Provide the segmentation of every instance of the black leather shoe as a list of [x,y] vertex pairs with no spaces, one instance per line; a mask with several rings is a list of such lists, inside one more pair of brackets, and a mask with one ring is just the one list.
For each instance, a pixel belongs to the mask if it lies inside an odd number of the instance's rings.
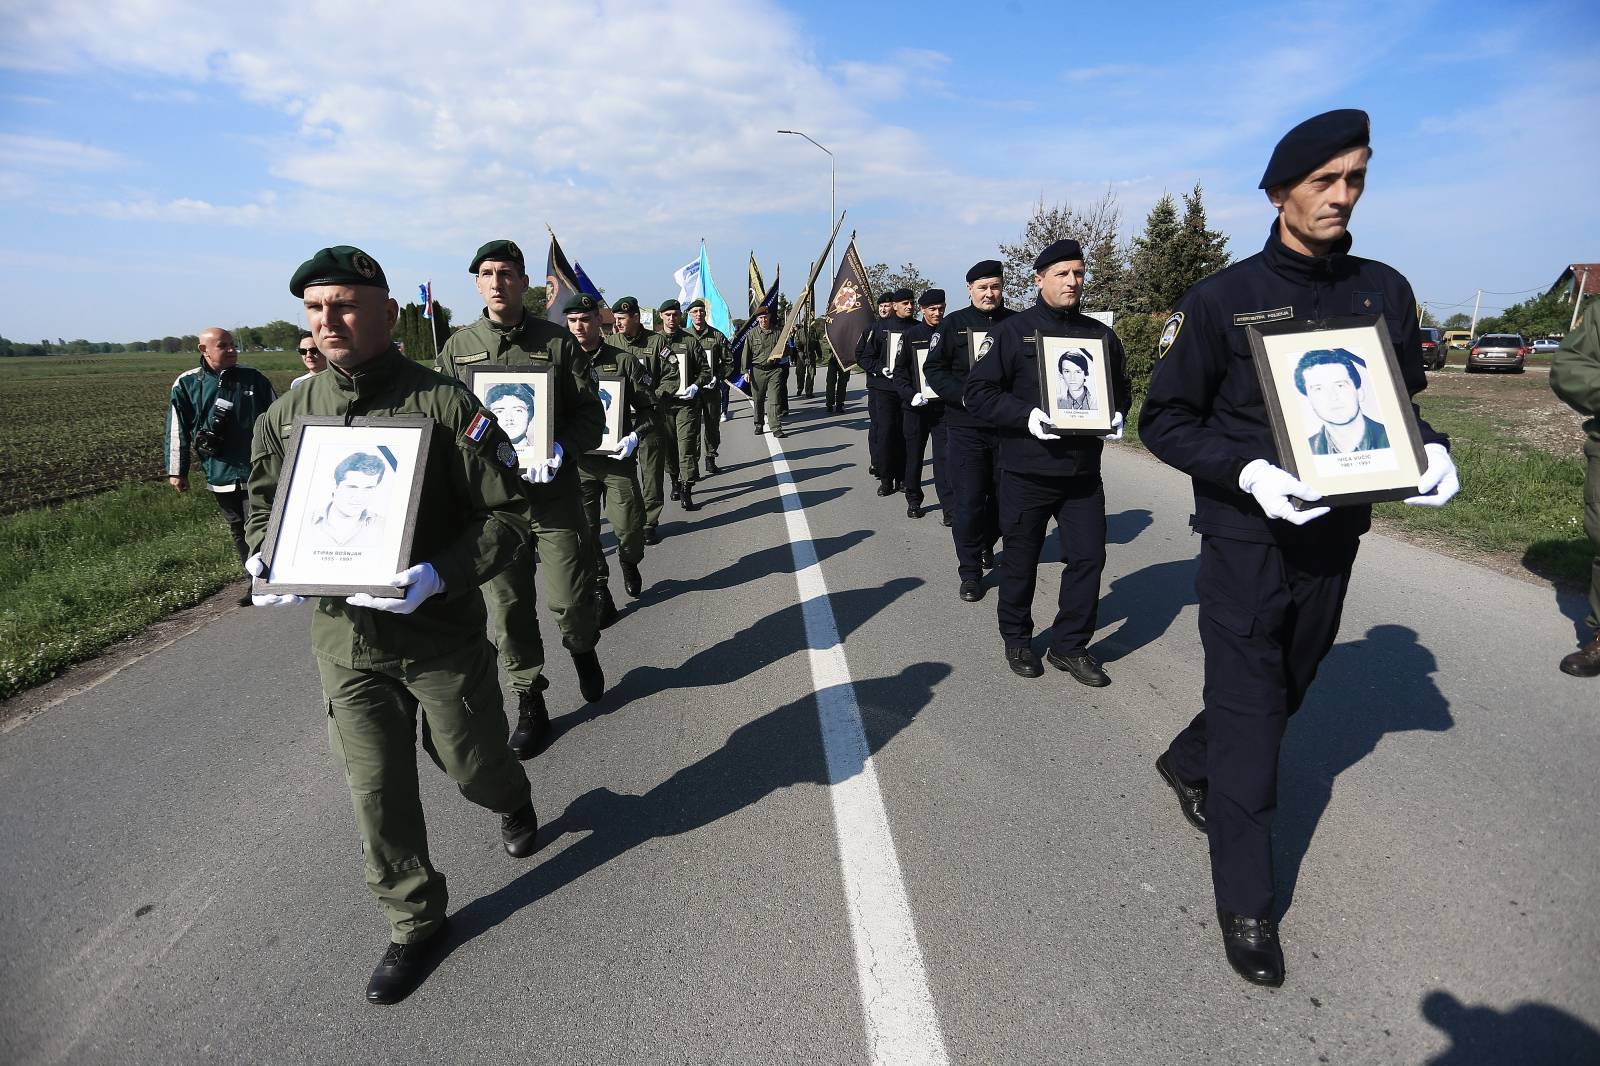
[[994,555],[992,549],[984,549],[980,557],[980,564],[982,568],[986,570],[993,569],[995,565]]
[[754,435],[764,435],[765,431],[764,427],[760,426],[756,426],[754,429]]
[[1596,632],[1592,638],[1578,650],[1561,659],[1559,666],[1560,670],[1568,675],[1587,678],[1600,676],[1600,632]]
[[773,430],[773,435],[778,438],[786,438],[788,435],[786,431],[780,426]]
[[442,920],[431,935],[422,941],[406,944],[390,944],[370,978],[365,994],[368,1002],[381,1005],[397,1003],[406,998],[430,971],[440,949],[447,940],[448,918]]
[[875,465],[869,465],[869,477],[873,478],[877,478],[877,470]]
[[833,413],[835,409],[833,404],[825,404],[825,411],[829,413]]
[[679,483],[675,481],[671,483],[670,495],[670,499],[677,502],[680,498],[681,492],[681,488]]
[[642,576],[638,565],[622,561],[621,566],[623,578],[623,584],[625,591],[630,598],[637,598],[641,595],[642,587]]
[[941,521],[943,526],[948,527],[953,527],[953,517],[949,511],[946,510],[941,513]]
[[885,497],[894,494],[895,490],[893,486],[893,482],[887,479],[882,479],[876,492],[876,496]]
[[603,588],[597,593],[598,613],[598,625],[601,630],[609,629],[620,617],[620,613],[608,588]]
[[962,600],[968,602],[979,602],[983,597],[983,589],[979,581],[964,581],[960,583],[959,595]]
[[518,693],[518,721],[508,741],[508,747],[520,761],[532,758],[542,750],[548,738],[550,723],[542,691],[524,691]]
[[1206,834],[1206,815],[1205,811],[1206,791],[1205,786],[1194,787],[1184,784],[1172,769],[1168,752],[1163,752],[1154,765],[1162,778],[1178,797],[1181,812],[1190,825],[1202,834]]
[[907,507],[907,517],[913,519],[919,519],[923,517],[925,512],[923,508],[919,505],[912,505]]
[[643,535],[644,543],[648,546],[653,546],[659,544],[660,540],[660,535],[656,525],[648,525],[644,528]]
[[1043,670],[1036,655],[1028,645],[1016,647],[1007,647],[1005,653],[1006,659],[1012,671],[1019,676],[1026,678],[1037,678],[1043,675]]
[[706,462],[706,476],[713,476],[720,473],[721,469],[716,463],[714,457],[707,457]]
[[1078,682],[1091,687],[1104,687],[1110,684],[1111,680],[1094,657],[1086,650],[1080,649],[1059,655],[1053,650],[1047,651],[1047,659],[1055,668],[1070,673]]
[[687,512],[692,512],[698,510],[699,506],[692,498],[692,487],[688,484],[684,484],[679,497],[683,509]]
[[1217,913],[1222,930],[1226,955],[1229,963],[1239,975],[1252,983],[1275,987],[1282,985],[1285,977],[1285,965],[1275,923],[1270,919],[1248,918],[1219,909]]
[[586,702],[595,702],[603,696],[605,689],[605,678],[596,653],[593,649],[586,652],[573,652],[572,657],[578,676],[581,694]]
[[525,858],[533,854],[537,849],[538,821],[534,807],[531,802],[511,814],[501,815],[501,833],[504,849],[508,855],[514,858]]

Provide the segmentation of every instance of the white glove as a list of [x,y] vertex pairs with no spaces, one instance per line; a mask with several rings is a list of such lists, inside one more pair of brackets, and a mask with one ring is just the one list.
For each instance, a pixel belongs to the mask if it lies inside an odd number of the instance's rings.
[[676,394],[679,399],[686,400],[692,400],[696,395],[699,389],[697,384],[691,383]]
[[444,591],[444,583],[430,563],[420,563],[392,576],[391,583],[405,589],[403,598],[375,597],[362,592],[345,598],[348,605],[401,614],[411,614],[429,597]]
[[892,377],[892,372],[889,368],[885,368],[880,371],[881,376],[887,379]]
[[1443,444],[1430,443],[1424,446],[1428,459],[1428,466],[1419,483],[1419,495],[1407,498],[1402,502],[1414,505],[1434,507],[1442,507],[1459,491],[1460,485],[1458,473],[1448,450]]
[[1256,459],[1246,465],[1239,476],[1239,488],[1253,496],[1267,516],[1302,525],[1328,513],[1331,509],[1325,506],[1297,511],[1289,500],[1294,497],[1306,502],[1314,502],[1321,499],[1322,495],[1287,472],[1263,459]]
[[928,402],[927,397],[920,392],[914,394],[910,401],[910,406],[914,407],[920,407],[925,406]]
[[1029,413],[1028,424],[1029,432],[1038,439],[1046,441],[1062,440],[1060,433],[1055,432],[1049,415],[1041,409],[1035,408]]
[[1112,421],[1112,431],[1106,439],[1113,441],[1118,441],[1123,439],[1124,431],[1124,415],[1120,412],[1115,412]]
[[620,440],[618,451],[610,456],[614,460],[625,460],[632,456],[638,445],[639,439],[636,431],[630,433]]
[[[252,605],[258,607],[298,605],[305,602],[305,598],[297,595],[275,594],[252,594]],[[260,578],[266,571],[266,567],[258,551],[245,562],[244,567],[252,578]]]
[[562,464],[564,453],[560,443],[555,443],[553,457],[522,472],[521,476],[524,480],[534,484],[547,484],[553,481]]

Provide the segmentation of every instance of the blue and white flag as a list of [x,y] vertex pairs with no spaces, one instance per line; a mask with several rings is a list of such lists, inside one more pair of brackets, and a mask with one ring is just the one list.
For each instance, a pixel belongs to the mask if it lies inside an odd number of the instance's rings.
[[725,300],[716,286],[712,273],[704,241],[701,244],[698,274],[701,286],[701,295],[707,306],[707,319],[710,325],[727,335],[731,335],[732,329],[731,316]]

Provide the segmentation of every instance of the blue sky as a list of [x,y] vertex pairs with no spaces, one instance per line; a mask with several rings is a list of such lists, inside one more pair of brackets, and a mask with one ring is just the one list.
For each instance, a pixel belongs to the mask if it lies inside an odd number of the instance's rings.
[[802,129],[836,152],[840,203],[865,261],[910,262],[954,290],[967,266],[1015,237],[1038,199],[1087,203],[1111,188],[1131,233],[1159,195],[1203,184],[1213,224],[1231,234],[1236,257],[1258,250],[1273,215],[1255,185],[1276,137],[1300,119],[1331,107],[1360,106],[1372,113],[1375,154],[1368,192],[1353,220],[1357,251],[1402,269],[1422,298],[1446,314],[1483,287],[1489,312],[1550,284],[1568,261],[1600,261],[1600,9],[1591,4],[1127,4],[779,4],[764,0],[663,0],[653,3],[215,5],[148,0],[132,3],[46,2],[12,10],[0,49],[0,272],[7,293],[0,328],[5,337],[125,340],[299,316],[286,278],[318,246],[353,242],[378,257],[402,301],[426,278],[458,315],[479,309],[465,268],[479,242],[507,235],[542,265],[546,222],[609,295],[662,300],[704,236],[721,286],[736,306],[750,249],[768,272],[781,260],[791,290],[827,234],[828,158],[777,128]]

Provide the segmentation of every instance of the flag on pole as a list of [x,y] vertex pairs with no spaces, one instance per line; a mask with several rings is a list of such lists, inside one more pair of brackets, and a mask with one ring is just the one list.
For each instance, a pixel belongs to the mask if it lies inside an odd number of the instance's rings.
[[575,272],[561,248],[553,231],[547,224],[547,230],[550,234],[550,243],[547,258],[546,285],[546,307],[545,316],[547,320],[566,329],[564,307],[570,298],[582,291],[576,278]]
[[743,344],[748,334],[754,327],[756,318],[755,310],[762,307],[769,308],[776,314],[777,302],[780,292],[781,266],[770,290],[766,290],[759,298],[748,319],[733,335],[730,342],[733,363],[736,368],[741,365]]
[[755,310],[764,301],[767,289],[763,281],[760,269],[755,259],[752,251],[749,258],[747,284],[748,288],[747,307],[749,315],[753,317]]
[[725,300],[716,285],[712,274],[704,241],[702,239],[700,252],[699,273],[702,295],[707,307],[707,319],[710,325],[719,330],[725,335],[731,335],[732,331],[731,317]]
[[614,328],[615,316],[599,289],[587,275],[579,262],[574,259],[573,266],[575,278],[579,291],[591,296],[600,306],[599,313],[602,325],[608,330]]
[[855,238],[853,233],[830,296],[825,317],[825,333],[835,358],[843,368],[850,369],[855,365],[856,347],[861,337],[872,324],[875,312],[870,285],[854,242]]
[[431,319],[433,316],[433,303],[431,293],[431,278],[427,283],[419,286],[419,290],[421,301],[423,306],[422,315],[424,319]]
[[673,272],[673,279],[679,286],[677,298],[681,305],[685,306],[694,300],[703,297],[700,273],[702,260],[698,257]]

